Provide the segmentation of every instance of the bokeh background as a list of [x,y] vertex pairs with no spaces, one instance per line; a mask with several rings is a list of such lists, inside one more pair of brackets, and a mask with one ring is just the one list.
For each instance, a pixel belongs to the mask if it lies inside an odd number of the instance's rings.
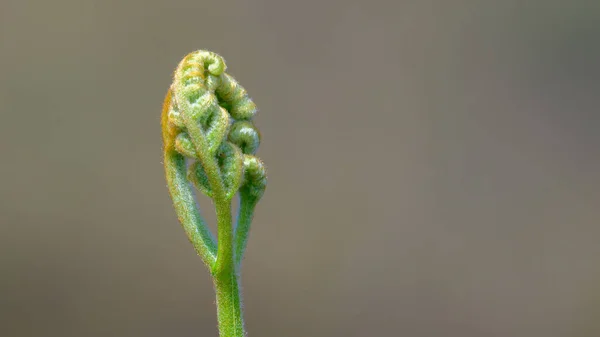
[[[600,328],[600,1],[427,1],[319,1],[180,1],[0,0],[0,336],[146,336],[217,336],[213,283],[177,222],[163,177],[159,115],[173,69],[184,55],[199,48],[223,54],[231,72],[249,92],[261,110],[256,120],[264,139],[258,154],[269,166],[269,185],[255,217],[242,277],[248,336],[323,336],[598,337]],[[206,219],[215,222],[208,199],[200,200]]]

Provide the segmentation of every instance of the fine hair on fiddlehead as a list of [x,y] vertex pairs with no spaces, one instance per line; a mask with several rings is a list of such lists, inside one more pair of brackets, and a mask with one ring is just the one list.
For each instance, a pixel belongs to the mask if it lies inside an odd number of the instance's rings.
[[[222,57],[212,52],[199,50],[186,55],[176,68],[173,81],[168,91],[163,105],[162,126],[166,179],[177,215],[190,241],[208,268],[213,278],[217,297],[217,310],[221,337],[241,337],[245,335],[242,315],[241,296],[239,289],[239,270],[244,253],[255,208],[266,188],[266,171],[263,162],[255,156],[261,141],[261,136],[253,121],[258,109],[245,89],[230,75],[225,72],[227,67]],[[194,188],[212,199],[217,218],[217,241],[210,231],[195,201]],[[231,213],[231,201],[237,193],[239,198],[238,214],[234,223]]]

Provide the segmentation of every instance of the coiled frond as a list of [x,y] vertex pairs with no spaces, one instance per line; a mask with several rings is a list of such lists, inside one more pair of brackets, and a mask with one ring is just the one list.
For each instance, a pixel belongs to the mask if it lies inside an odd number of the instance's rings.
[[239,147],[244,154],[253,154],[257,151],[260,144],[260,134],[258,130],[251,121],[242,120],[240,121],[236,121],[232,126],[229,133],[228,139],[233,143]]
[[[224,60],[217,54],[206,51],[197,51],[186,55],[176,68],[173,81],[169,89],[163,106],[162,121],[166,178],[175,209],[186,234],[209,269],[214,279],[217,297],[219,328],[222,337],[245,337],[238,283],[238,272],[244,252],[255,207],[266,189],[266,173],[264,165],[255,155],[262,137],[252,121],[258,109],[244,88],[231,76],[225,73],[226,67]],[[200,214],[193,191],[193,186],[212,199],[217,217],[218,238],[217,242]],[[235,227],[232,220],[231,203],[235,194],[239,194],[240,205]]]
[[256,199],[260,199],[265,191],[266,187],[267,180],[265,167],[261,160],[254,156],[250,155],[244,155],[244,159],[243,163],[244,167],[244,175],[242,183],[243,192]]
[[[203,193],[211,198],[215,197],[215,188],[223,193],[218,195],[229,200],[239,191],[242,180],[246,180],[246,162],[250,163],[245,156],[256,153],[260,143],[260,133],[251,120],[258,110],[244,88],[231,76],[225,72],[226,64],[219,55],[206,51],[197,51],[187,55],[180,63],[175,71],[173,83],[170,88],[173,97],[168,109],[168,134],[173,138],[174,150],[191,161],[187,175],[189,180]],[[215,162],[219,177],[211,184],[210,173],[210,161]]]

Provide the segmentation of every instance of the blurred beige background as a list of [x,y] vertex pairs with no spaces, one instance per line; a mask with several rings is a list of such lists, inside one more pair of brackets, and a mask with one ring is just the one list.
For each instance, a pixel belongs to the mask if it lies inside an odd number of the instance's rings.
[[[269,167],[269,186],[257,212],[242,275],[248,336],[383,336],[598,337],[600,328],[600,1],[314,1],[172,1],[0,0],[0,226],[0,336],[162,336],[217,336],[212,282],[176,220],[163,177],[159,123],[161,103],[174,67],[187,52],[206,48],[224,55],[230,71],[248,90],[261,110],[256,120],[264,138],[259,154]],[[207,219],[215,220],[206,199],[201,200]]]

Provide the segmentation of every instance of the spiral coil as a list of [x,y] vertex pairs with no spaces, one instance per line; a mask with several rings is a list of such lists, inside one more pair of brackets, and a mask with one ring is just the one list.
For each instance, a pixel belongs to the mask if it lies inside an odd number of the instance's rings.
[[261,160],[254,156],[260,144],[260,133],[251,120],[258,110],[244,88],[231,76],[225,73],[226,65],[222,57],[210,51],[197,51],[189,54],[182,60],[175,71],[173,83],[170,88],[172,98],[167,112],[168,128],[168,135],[172,138],[175,151],[192,162],[188,167],[187,176],[196,188],[209,197],[214,198],[214,187],[207,173],[208,161],[216,163],[219,175],[218,179],[225,199],[230,200],[237,192],[246,193],[249,197],[260,199],[266,187],[266,170]]

